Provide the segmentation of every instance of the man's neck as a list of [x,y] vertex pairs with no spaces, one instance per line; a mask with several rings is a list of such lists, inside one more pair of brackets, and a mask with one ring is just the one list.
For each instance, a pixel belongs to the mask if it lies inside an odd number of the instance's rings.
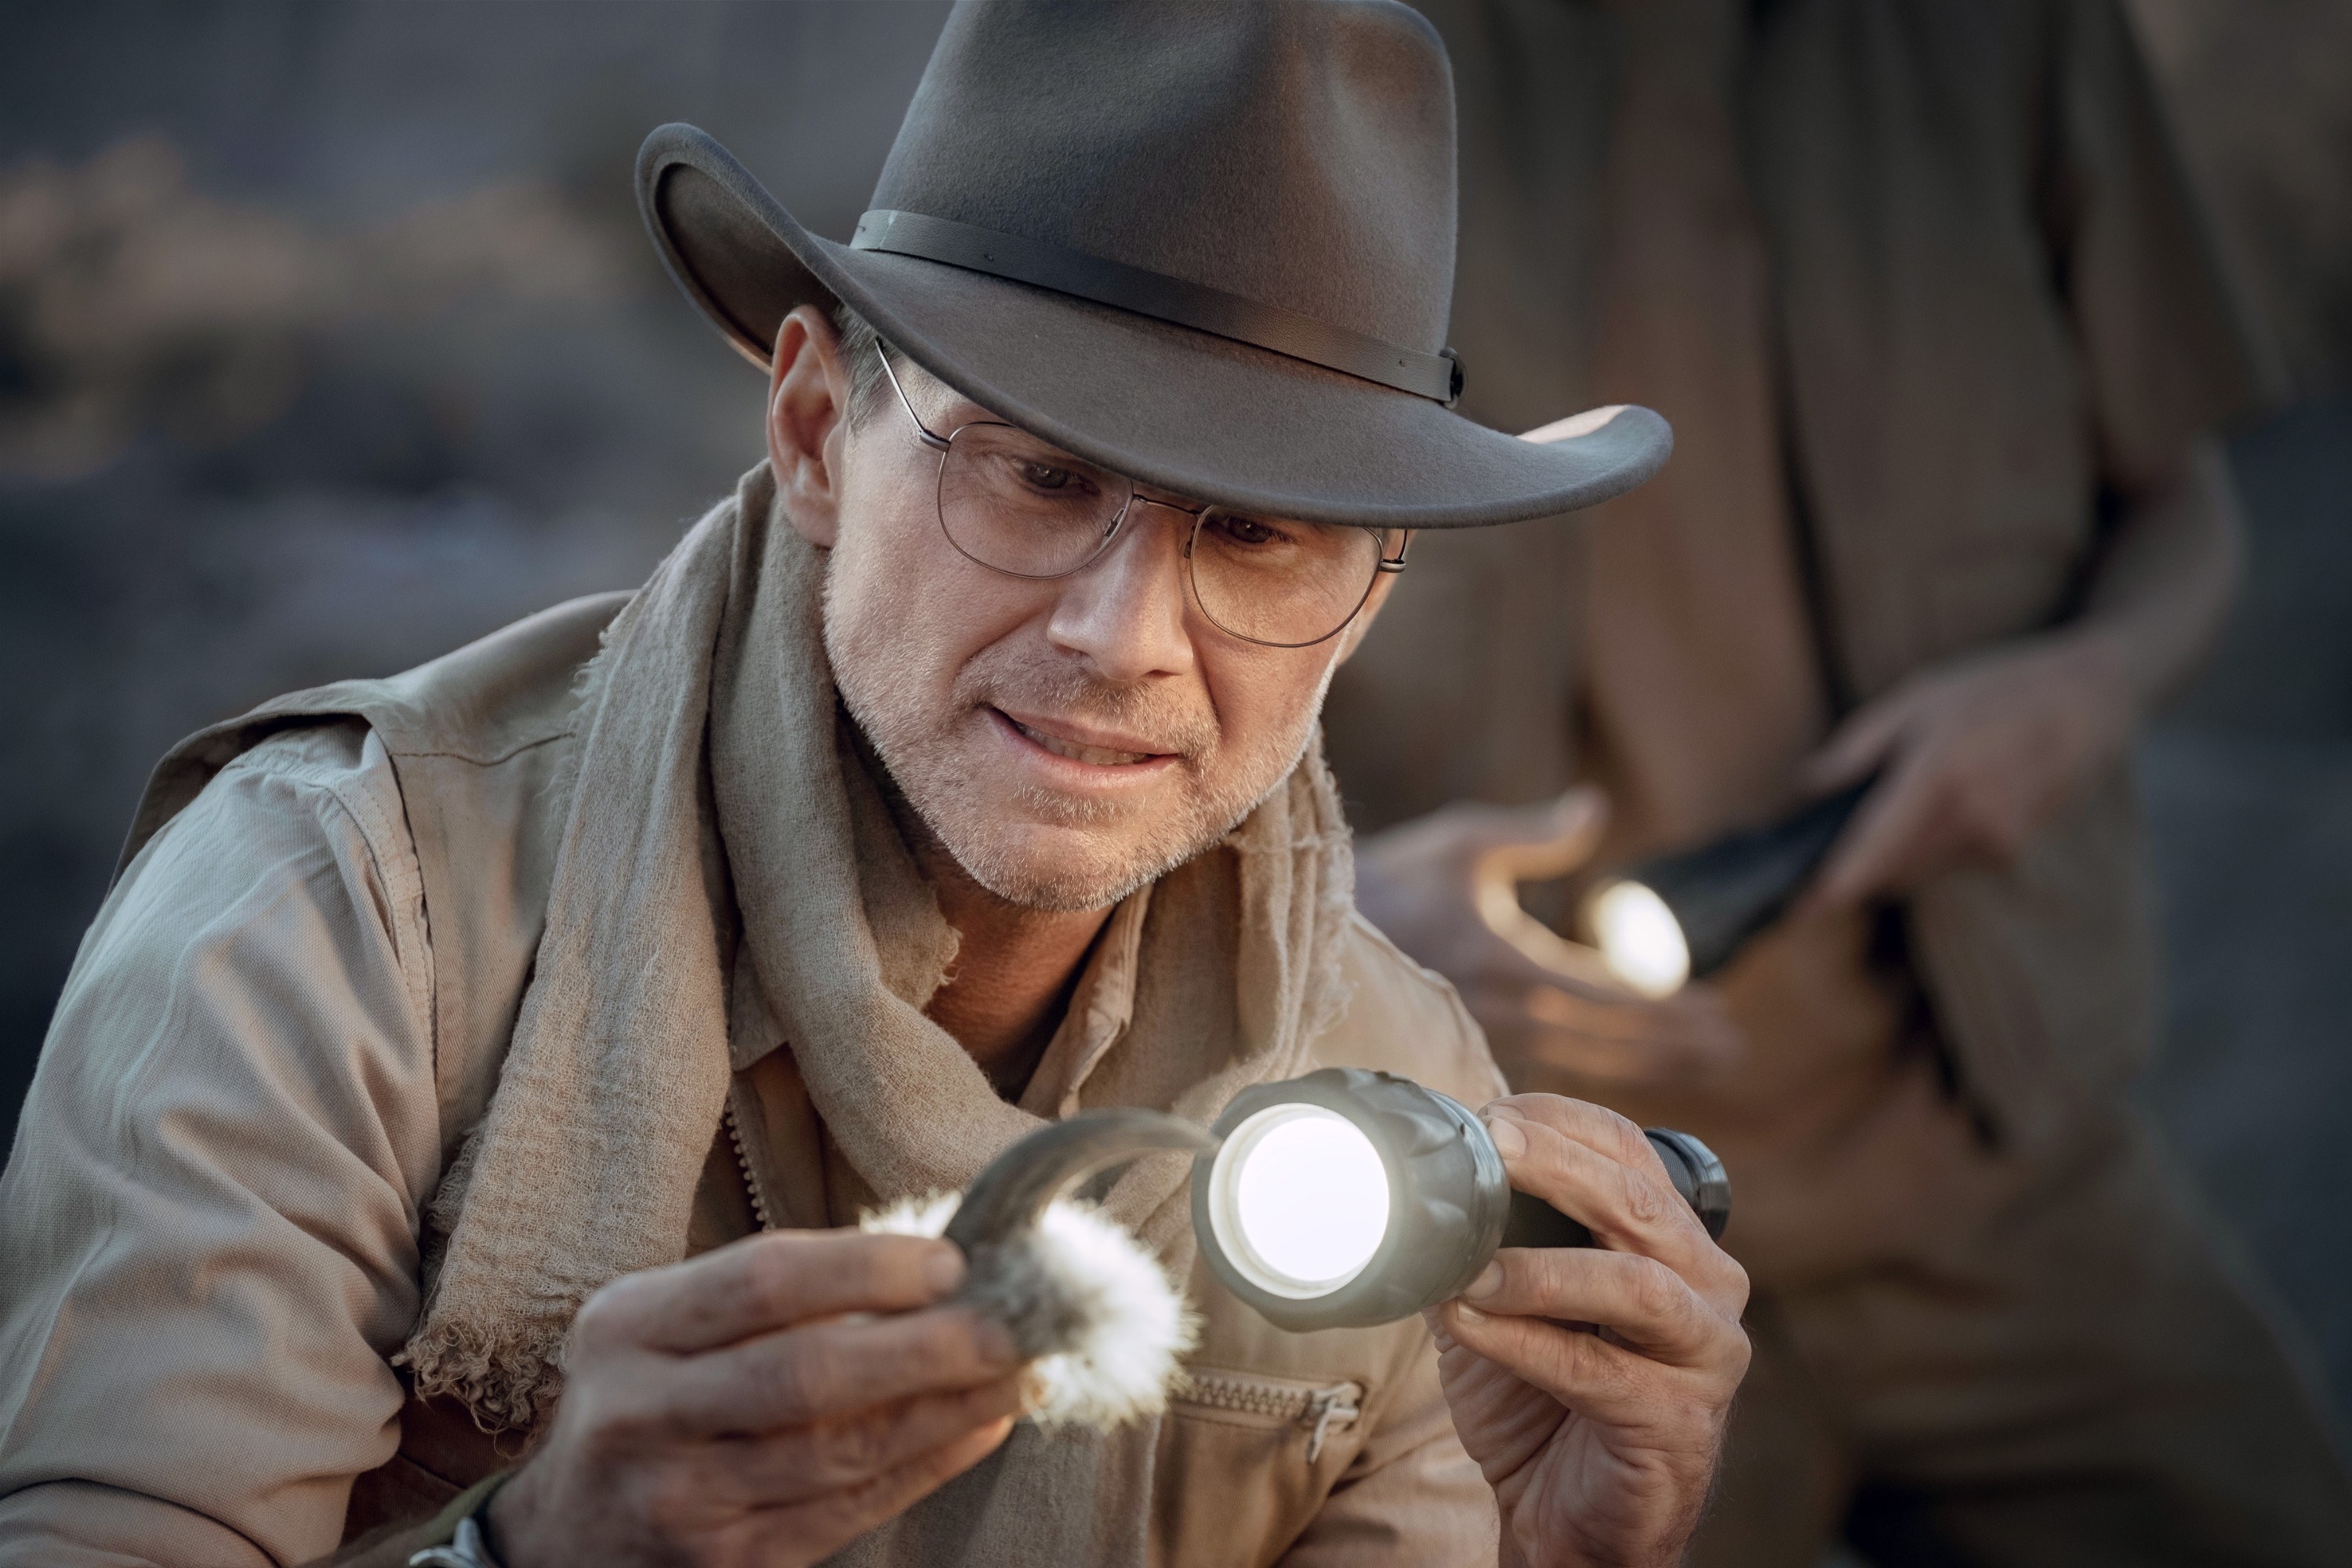
[[1019,1099],[1062,1020],[1088,952],[1108,918],[1108,909],[1072,913],[1039,910],[1013,905],[980,886],[930,834],[909,834],[919,866],[931,885],[944,917],[959,934],[958,954],[949,978],[925,1008],[928,1015],[964,1047],[1008,1100]]
[[1019,1099],[1060,1024],[1088,952],[1108,920],[1110,909],[1074,912],[1045,911],[1011,903],[978,883],[901,795],[862,733],[859,746],[920,872],[934,891],[942,915],[958,934],[957,960],[924,1012],[961,1045],[1008,1101]]

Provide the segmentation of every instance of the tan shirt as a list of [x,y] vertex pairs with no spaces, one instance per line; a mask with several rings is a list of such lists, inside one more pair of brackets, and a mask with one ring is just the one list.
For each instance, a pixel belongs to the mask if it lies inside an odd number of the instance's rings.
[[[528,851],[436,867],[420,856],[412,815],[450,811],[457,786],[404,798],[401,769],[449,759],[396,756],[361,721],[300,727],[242,752],[146,845],[103,907],[69,977],[0,1197],[0,1563],[288,1564],[332,1552],[356,1517],[353,1478],[366,1477],[369,1506],[415,1518],[504,1458],[412,1405],[389,1362],[418,1313],[419,1221],[457,1137],[444,1107],[480,1098],[452,1060],[453,984],[487,956],[453,950],[455,925],[427,921],[425,890],[455,871],[485,900],[509,897],[528,929]],[[1154,1464],[1152,1547],[1169,1563],[1492,1563],[1496,1545],[1493,1499],[1452,1432],[1423,1324],[1295,1336],[1271,1329],[1200,1275],[1192,1287],[1209,1325]],[[1343,960],[1354,997],[1318,1057],[1408,1073],[1475,1103],[1500,1089],[1476,1033],[1450,992],[1357,921]],[[738,1079],[732,1100],[752,1134],[752,1167],[785,1221],[810,1220],[808,1129],[768,1114],[791,1103],[788,1052],[770,1051]],[[1048,1062],[1054,1080],[1074,1082],[1116,1027],[1134,980],[1114,939],[1100,946]],[[697,1245],[715,1245],[749,1225],[732,1172],[714,1158],[696,1217]],[[520,821],[540,792],[484,787],[476,798],[514,800],[515,821],[469,824],[478,842],[528,844]],[[503,733],[484,772],[529,755],[532,735]],[[395,1540],[364,1561],[404,1561]]]
[[[1602,185],[1593,384],[1601,399],[1654,406],[1675,424],[1676,456],[1654,481],[1588,514],[1582,771],[1608,791],[1614,815],[1597,863],[1615,866],[1760,822],[1794,801],[1797,765],[1827,736],[1832,715],[1804,584],[1782,434],[1768,238],[1740,167],[1733,97],[1748,34],[1747,0],[1630,0],[1612,5],[1622,46],[1619,85]],[[1628,1093],[1619,1086],[1538,1075],[1525,1085],[1605,1100],[1644,1122],[1679,1125],[1705,1135],[1734,1170],[1743,1202],[1734,1249],[1768,1287],[1878,1252],[1891,1238],[1873,1218],[1888,1189],[1942,1184],[1944,1165],[1967,1150],[1964,1119],[1936,1089],[1933,1063],[1918,1050],[1902,1057],[1915,982],[1870,964],[1871,918],[1855,913],[1754,944],[1719,982],[1751,1054],[1736,1070],[1687,1092]],[[1894,1120],[1907,1134],[1892,1143],[1853,1131]]]
[[[1558,521],[1424,534],[1378,629],[1335,682],[1326,714],[1333,764],[1360,826],[1380,828],[1461,799],[1532,803],[1599,769],[1619,784],[1647,842],[1706,837],[1727,813],[1764,816],[1826,716],[1800,678],[1780,502],[1801,490],[1823,584],[1821,637],[1853,700],[1866,700],[1922,668],[2063,623],[2101,549],[2101,492],[2162,474],[2193,438],[2249,410],[2264,381],[2116,0],[1780,0],[1751,5],[1668,0],[1652,7],[1543,0],[1416,0],[1446,39],[1460,103],[1462,233],[1451,336],[1466,366],[1465,413],[1515,431],[1628,393],[1628,371],[1678,425],[1678,449],[1661,479],[1616,507],[1663,525],[1654,541]],[[2127,778],[2120,766],[2004,868],[1959,871],[1924,887],[1904,910],[1911,961],[1966,1092],[2011,1149],[2046,1149],[2116,1094],[2151,1037],[2153,952]],[[1853,943],[1825,932],[1826,948],[1745,1002],[1753,1033],[1811,1040],[1739,1097],[1786,1146],[1900,1148],[1906,1135],[1821,1079],[1833,1027],[1858,1063],[1885,1060],[1885,1027],[1865,990],[1802,985],[1803,965],[1847,963]],[[1839,1190],[1837,1158],[1739,1184],[1738,1246],[1748,1249],[1773,1205],[1794,1216]],[[1657,146],[1649,176],[1682,189],[1628,187],[1624,117],[1648,104]],[[1860,1246],[1910,1229],[1878,1181]],[[1642,58],[1681,26],[1684,50],[1663,82]],[[1713,147],[1703,174],[1670,146]],[[1906,1078],[1900,1097],[1933,1099],[1934,1085]]]

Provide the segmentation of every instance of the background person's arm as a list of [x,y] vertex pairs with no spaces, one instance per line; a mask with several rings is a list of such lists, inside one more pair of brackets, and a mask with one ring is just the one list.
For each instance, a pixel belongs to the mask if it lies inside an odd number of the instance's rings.
[[404,1391],[385,1359],[402,1344],[418,1310],[416,1224],[441,1163],[420,882],[388,762],[355,723],[280,737],[231,766],[150,845],[100,913],[63,994],[0,1197],[0,1563],[270,1564],[314,1560],[340,1542],[352,1479],[393,1455]]
[[1972,863],[2003,863],[2116,763],[2140,722],[2182,686],[2214,641],[2234,595],[2242,564],[2243,524],[2219,444],[2209,438],[2193,444],[2174,469],[2130,498],[2097,560],[2082,614],[2063,627],[1922,671],[1850,716],[1807,768],[1807,784],[1826,794],[1879,770],[1884,772],[1805,897],[1804,910],[1839,910],[1909,889],[1941,872]]
[[2275,400],[2280,374],[2227,271],[2123,6],[2110,0],[2051,8],[2048,115],[2034,180],[2050,273],[2080,360],[2084,417],[2103,484],[2121,504],[2116,525],[2096,548],[2084,602],[2068,625],[1925,670],[1854,713],[1820,754],[1812,779],[1826,787],[1882,763],[1888,770],[1816,883],[1815,907],[1844,905],[1912,887],[1945,868],[2005,860],[2119,757],[2134,727],[2182,682],[2210,643],[2235,589],[2242,530],[2215,435]]

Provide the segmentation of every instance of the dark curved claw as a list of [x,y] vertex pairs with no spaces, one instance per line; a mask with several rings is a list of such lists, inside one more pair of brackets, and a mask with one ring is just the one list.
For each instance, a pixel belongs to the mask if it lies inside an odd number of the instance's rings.
[[1144,1153],[1165,1150],[1196,1152],[1215,1149],[1218,1141],[1204,1130],[1172,1115],[1139,1109],[1116,1109],[1083,1112],[1045,1127],[1014,1142],[992,1160],[971,1184],[944,1234],[969,1255],[980,1245],[1002,1241],[1035,1221],[1050,1203],[1101,1170]]

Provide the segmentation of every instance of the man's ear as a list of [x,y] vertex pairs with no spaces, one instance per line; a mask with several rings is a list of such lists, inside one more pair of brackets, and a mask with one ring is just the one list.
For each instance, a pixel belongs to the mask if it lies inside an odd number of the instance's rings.
[[783,318],[774,347],[766,424],[770,460],[777,488],[795,529],[814,546],[831,548],[838,534],[841,477],[849,426],[846,415],[852,402],[851,381],[841,358],[839,336],[828,316],[814,305],[803,304]]
[[[1351,658],[1370,631],[1381,610],[1400,579],[1402,573],[1382,572],[1377,578],[1370,595],[1357,616],[1341,634],[1341,643],[1334,666],[1343,665]],[[1404,533],[1402,548],[1409,547],[1412,534],[1409,531]]]

